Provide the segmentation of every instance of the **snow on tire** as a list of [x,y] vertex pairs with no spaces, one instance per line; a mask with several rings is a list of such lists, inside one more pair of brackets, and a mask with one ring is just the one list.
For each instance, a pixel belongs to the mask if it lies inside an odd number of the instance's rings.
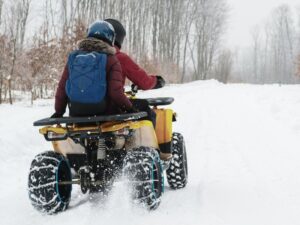
[[187,157],[185,144],[183,136],[179,133],[173,133],[172,142],[172,150],[173,158],[172,158],[169,166],[166,172],[167,174],[167,178],[170,188],[174,189],[178,189],[183,188],[185,187],[188,181],[188,174]]
[[50,214],[56,213],[64,210],[68,207],[71,195],[72,185],[59,185],[59,182],[64,181],[71,181],[71,173],[69,165],[64,156],[60,154],[56,153],[52,151],[47,151],[36,156],[33,161],[32,161],[28,178],[28,187],[29,197],[32,204],[37,210]]
[[159,205],[161,200],[161,196],[164,190],[163,172],[158,152],[155,148],[145,147],[139,147],[128,152],[124,159],[123,170],[123,175],[127,178],[132,191],[132,197],[134,201],[142,204],[146,208],[150,210],[156,209]]

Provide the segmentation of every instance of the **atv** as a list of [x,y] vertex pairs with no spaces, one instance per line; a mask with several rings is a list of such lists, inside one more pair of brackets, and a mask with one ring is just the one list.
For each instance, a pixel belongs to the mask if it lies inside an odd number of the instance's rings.
[[[142,112],[104,116],[48,118],[34,122],[34,126],[44,126],[38,131],[44,136],[46,140],[52,142],[54,151],[47,151],[37,155],[32,161],[28,178],[28,184],[29,198],[32,204],[37,210],[50,214],[58,213],[67,209],[71,198],[72,185],[79,185],[83,193],[96,193],[100,192],[107,196],[117,177],[125,177],[130,187],[132,199],[150,210],[155,209],[159,206],[164,189],[164,171],[166,171],[167,180],[171,189],[178,189],[186,186],[188,179],[188,172],[186,151],[183,136],[179,133],[172,133],[172,122],[176,121],[176,114],[170,109],[161,108],[162,106],[169,105],[173,102],[174,98],[151,98],[146,99],[156,114],[156,125],[154,129],[152,122],[144,119],[148,113]],[[159,152],[161,148],[171,148],[173,158],[167,162],[160,160]],[[129,94],[133,97],[137,91],[132,90]]]

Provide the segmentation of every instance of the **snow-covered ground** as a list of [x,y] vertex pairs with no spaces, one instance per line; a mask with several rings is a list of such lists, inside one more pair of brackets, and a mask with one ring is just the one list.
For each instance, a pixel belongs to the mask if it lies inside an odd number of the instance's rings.
[[99,199],[91,199],[86,195],[82,195],[76,188],[72,194],[72,199],[69,210],[54,216],[43,215],[33,209],[27,195],[27,178],[30,162],[37,153],[52,148],[38,132],[38,128],[31,126],[34,120],[50,116],[53,112],[53,100],[36,101],[32,108],[29,102],[18,103],[13,106],[0,104],[0,225],[62,224],[71,225],[101,224],[146,225],[160,224],[173,225],[219,225],[293,225],[300,224],[300,85],[288,86],[268,85],[262,86],[237,84],[225,85],[212,81],[188,83],[187,84],[170,86],[163,89],[141,93],[141,97],[158,96],[173,96],[176,100],[171,107],[179,113],[178,121],[175,125],[175,130],[184,134],[187,146],[189,169],[189,183],[184,190],[173,191],[167,188],[160,206],[156,211],[150,212],[129,203],[123,183],[117,183],[109,198],[103,202]]

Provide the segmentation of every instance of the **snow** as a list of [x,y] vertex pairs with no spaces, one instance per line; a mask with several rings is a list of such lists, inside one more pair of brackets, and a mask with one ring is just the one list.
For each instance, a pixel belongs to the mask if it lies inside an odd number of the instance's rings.
[[53,216],[40,214],[30,204],[27,191],[27,180],[31,161],[36,154],[52,148],[38,132],[38,128],[32,126],[33,121],[50,116],[53,112],[53,100],[36,101],[32,107],[29,102],[21,102],[14,105],[0,105],[0,150],[1,154],[0,173],[1,180],[0,191],[0,224],[10,225],[55,224],[77,225],[96,224],[120,224],[137,225],[141,224],[204,225],[264,225],[268,224],[277,225],[287,224],[292,225],[300,224],[300,144],[299,140],[300,130],[300,85],[256,85],[236,84],[224,85],[214,81],[203,81],[180,85],[172,85],[163,89],[144,92],[138,95],[144,97],[173,96],[175,100],[171,107],[178,113],[178,120],[175,124],[174,130],[184,135],[187,147],[189,168],[189,183],[185,189],[173,191],[167,187],[160,206],[156,211],[149,212],[131,203],[124,182],[117,182],[110,196],[106,199],[81,194],[78,188],[74,187],[70,207],[66,212]]

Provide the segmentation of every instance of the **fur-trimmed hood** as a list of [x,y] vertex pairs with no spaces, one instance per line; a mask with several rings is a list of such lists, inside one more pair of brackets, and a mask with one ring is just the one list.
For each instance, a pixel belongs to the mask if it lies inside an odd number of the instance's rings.
[[111,55],[115,55],[116,51],[114,47],[111,46],[107,43],[99,39],[93,38],[87,38],[80,41],[79,40],[78,46],[79,50],[88,51],[97,51],[106,53]]

